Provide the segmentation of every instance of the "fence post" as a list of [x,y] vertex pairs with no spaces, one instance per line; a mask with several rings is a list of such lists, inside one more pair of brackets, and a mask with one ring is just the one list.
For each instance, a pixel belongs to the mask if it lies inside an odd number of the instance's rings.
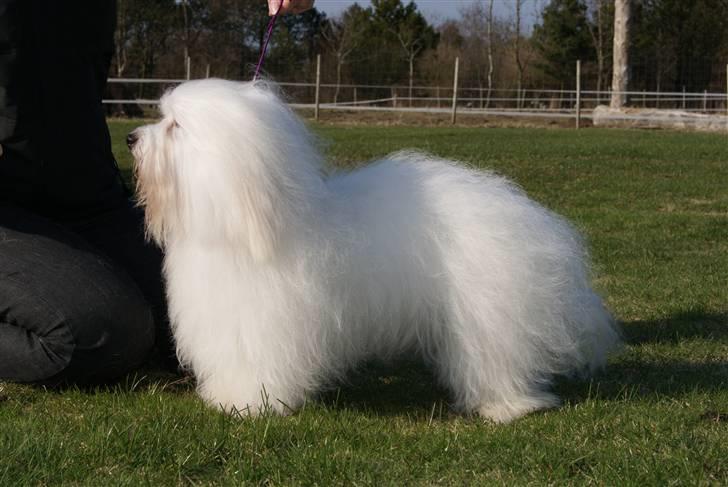
[[191,60],[190,56],[187,56],[185,61],[186,67],[186,80],[190,80],[191,64]]
[[580,129],[581,115],[581,61],[577,59],[576,68],[576,130]]
[[704,90],[703,103],[703,112],[707,112],[707,90],[708,89]]
[[397,92],[395,88],[393,87],[391,87],[391,96],[393,107],[393,108],[397,108]]
[[315,97],[315,110],[314,117],[317,122],[319,120],[320,104],[320,85],[321,63],[321,55],[317,53],[316,64],[316,74]]
[[452,102],[452,106],[451,123],[454,124],[456,123],[457,113],[457,103],[458,85],[459,63],[459,57],[456,57],[455,61],[454,72],[453,93]]
[[355,85],[353,88],[353,100],[355,106],[357,103],[357,88]]
[[726,66],[726,115],[728,115],[728,63]]
[[206,67],[206,78],[209,78],[210,76],[210,64],[208,63]]

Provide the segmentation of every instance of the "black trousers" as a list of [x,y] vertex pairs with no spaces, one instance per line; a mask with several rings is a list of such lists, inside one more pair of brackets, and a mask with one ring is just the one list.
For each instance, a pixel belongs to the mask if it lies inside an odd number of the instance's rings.
[[146,359],[155,343],[165,358],[171,355],[162,282],[160,250],[144,240],[141,213],[131,204],[116,167],[101,101],[112,54],[115,17],[115,0],[80,0],[68,3],[51,0],[0,0],[0,380],[60,382],[94,382],[112,379],[136,367]]
[[18,207],[0,204],[0,379],[23,382],[68,383],[95,383],[113,379],[141,365],[150,355],[157,335],[159,347],[165,356],[170,356],[160,269],[161,257],[158,250],[144,242],[140,216],[130,204],[69,225],[62,225]]

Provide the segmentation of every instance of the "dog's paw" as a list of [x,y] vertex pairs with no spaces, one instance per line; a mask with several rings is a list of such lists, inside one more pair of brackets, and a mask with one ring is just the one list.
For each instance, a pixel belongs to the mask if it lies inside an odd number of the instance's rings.
[[232,404],[224,404],[220,403],[215,405],[218,409],[227,414],[237,417],[257,417],[262,416],[264,417],[273,415],[286,416],[294,413],[295,410],[284,405],[279,405],[275,407],[271,404],[258,402],[240,402]]
[[526,396],[522,396],[505,401],[486,403],[477,408],[477,414],[496,423],[504,424],[508,423],[525,415],[536,411],[558,407],[560,405],[560,401],[558,397],[552,394],[543,392],[535,395]]
[[232,387],[216,391],[204,387],[197,390],[199,394],[206,404],[227,414],[237,417],[253,417],[273,415],[278,415],[285,416],[293,413],[297,408],[288,405],[282,401],[266,393],[263,388],[257,396],[254,394],[247,395],[235,394],[229,394],[229,390],[236,390],[236,388]]

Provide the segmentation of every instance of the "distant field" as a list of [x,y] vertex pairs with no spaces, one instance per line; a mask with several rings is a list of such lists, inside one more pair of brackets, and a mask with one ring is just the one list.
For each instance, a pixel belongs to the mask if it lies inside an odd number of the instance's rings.
[[[489,483],[513,485],[544,484],[665,485],[728,484],[728,137],[714,134],[605,130],[361,127],[318,126],[329,160],[348,167],[401,148],[417,148],[507,175],[539,201],[571,219],[586,234],[592,250],[597,286],[622,324],[628,345],[623,353],[613,358],[607,371],[589,382],[560,380],[556,390],[566,400],[562,409],[532,415],[504,427],[450,413],[447,393],[436,388],[428,371],[418,364],[371,365],[339,389],[310,402],[303,412],[283,418],[234,419],[205,408],[195,397],[190,383],[149,369],[106,389],[54,392],[7,384],[0,393],[0,485],[49,484],[139,485],[272,483],[277,484],[430,484],[467,485]],[[115,153],[126,176],[130,178],[130,158],[122,140],[135,122],[111,122]]]

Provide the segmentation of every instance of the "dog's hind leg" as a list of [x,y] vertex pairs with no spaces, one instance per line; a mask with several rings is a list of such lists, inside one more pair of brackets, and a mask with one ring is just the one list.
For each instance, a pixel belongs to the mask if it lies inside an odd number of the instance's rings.
[[452,356],[439,363],[439,375],[442,382],[454,393],[456,406],[465,412],[474,413],[498,423],[506,423],[532,412],[557,407],[560,403],[558,397],[540,387],[530,378],[519,376],[520,372],[507,363],[496,363],[492,360],[487,360],[484,356],[472,355],[461,349],[451,351]]
[[461,313],[458,320],[450,320],[443,329],[434,357],[441,382],[453,392],[456,406],[465,412],[474,413],[499,423],[505,423],[531,412],[559,406],[559,398],[545,390],[549,378],[539,370],[539,354],[526,337],[519,337],[514,326],[500,323],[489,323],[474,318],[464,319]]

